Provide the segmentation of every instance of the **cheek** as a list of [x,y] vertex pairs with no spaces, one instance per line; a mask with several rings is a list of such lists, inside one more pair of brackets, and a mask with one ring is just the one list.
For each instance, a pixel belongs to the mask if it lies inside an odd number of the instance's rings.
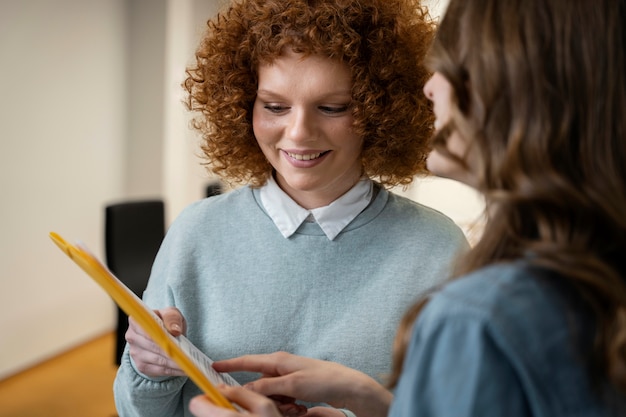
[[252,126],[254,135],[256,139],[260,144],[270,141],[273,133],[276,129],[276,126],[268,120],[268,118],[263,115],[262,112],[253,111]]
[[476,170],[474,158],[470,155],[465,155],[467,149],[467,145],[462,138],[455,134],[452,134],[447,142],[448,149],[452,154],[464,159],[468,166],[469,170],[465,167],[461,165],[455,160],[450,158],[445,155],[440,153],[436,150],[431,151],[427,159],[427,167],[430,172],[437,176],[452,179],[461,182],[469,186],[475,187],[476,181],[475,170]]
[[353,134],[348,135],[344,132],[342,144],[338,147],[342,150],[341,154],[343,159],[345,163],[351,163],[355,161],[360,161],[360,157],[362,153],[363,147],[363,140]]
[[339,124],[337,126],[332,133],[331,137],[339,138],[343,138],[343,148],[360,154],[362,150],[363,144],[363,139],[355,134],[353,127],[353,122],[351,118],[350,119],[343,121]]
[[353,144],[353,150],[355,154],[356,157],[360,157],[361,154],[363,149],[363,139],[356,136],[353,136],[352,142]]

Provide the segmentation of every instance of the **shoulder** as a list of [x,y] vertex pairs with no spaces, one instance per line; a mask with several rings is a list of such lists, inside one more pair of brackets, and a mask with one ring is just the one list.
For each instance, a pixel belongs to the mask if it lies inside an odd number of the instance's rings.
[[191,226],[196,227],[200,224],[211,223],[216,223],[227,224],[228,218],[235,216],[245,216],[246,213],[255,211],[259,207],[252,188],[246,186],[241,188],[224,193],[199,200],[187,205],[176,217],[172,224],[173,227],[186,227]]
[[259,217],[267,217],[254,196],[254,190],[247,186],[226,193],[202,199],[194,202],[185,207],[176,217],[168,228],[165,241],[193,241],[194,237],[201,236],[205,242],[207,236],[219,236],[232,235],[253,225],[261,223]]
[[515,333],[523,330],[524,323],[528,323],[545,318],[546,314],[555,314],[559,309],[556,292],[545,281],[546,273],[521,261],[492,265],[450,282],[432,297],[425,310],[430,320],[447,320],[462,317],[482,321],[487,325],[504,331],[516,326]]
[[487,360],[481,360],[488,371],[509,369],[514,380],[518,381],[529,403],[538,409],[551,410],[547,415],[593,415],[579,410],[595,409],[597,403],[593,396],[583,359],[592,339],[592,328],[585,311],[577,308],[559,282],[559,277],[522,261],[489,266],[450,283],[432,297],[418,318],[414,328],[413,342],[415,348],[426,341],[433,343],[433,350],[446,353],[445,360],[453,361],[460,345],[466,351],[474,352],[476,358],[491,351]]
[[384,210],[383,215],[391,221],[401,221],[404,229],[408,232],[413,233],[421,240],[428,239],[435,247],[441,239],[446,242],[451,240],[464,247],[468,246],[466,238],[462,230],[450,217],[435,209],[389,191],[385,191],[388,195],[387,203]]
[[546,271],[533,267],[522,261],[492,265],[449,283],[432,296],[417,323],[426,334],[439,331],[447,326],[469,326],[481,328],[485,335],[489,336],[502,352],[521,368],[535,367],[539,363],[557,364],[563,360],[564,351],[571,346],[571,315],[566,303]]
[[244,187],[213,196],[201,199],[190,204],[183,209],[177,218],[193,217],[206,213],[232,210],[234,207],[247,206],[255,202],[253,189],[248,186],[244,186]]

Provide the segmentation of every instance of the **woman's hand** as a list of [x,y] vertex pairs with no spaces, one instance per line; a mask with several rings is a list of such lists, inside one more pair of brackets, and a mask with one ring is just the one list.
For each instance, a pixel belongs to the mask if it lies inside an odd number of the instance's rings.
[[253,392],[242,387],[218,386],[219,391],[230,401],[237,404],[242,408],[249,412],[246,414],[218,406],[212,403],[208,398],[203,395],[197,396],[192,399],[189,405],[189,409],[194,416],[199,417],[243,417],[244,415],[250,417],[283,417],[275,405],[274,401],[264,396]]
[[[176,363],[165,354],[165,353],[142,328],[138,325],[134,319],[129,318],[129,327],[125,335],[125,338],[129,346],[129,352],[138,371],[149,377],[178,376],[184,376],[185,374]],[[155,310],[155,312],[162,320],[166,329],[175,337],[186,333],[186,324],[184,318],[178,309],[174,307],[169,307],[161,310]]]
[[386,417],[393,395],[377,382],[365,374],[337,363],[303,357],[283,352],[262,355],[249,355],[222,361],[214,362],[213,367],[220,372],[229,372],[242,371],[262,373],[262,378],[245,385],[247,388],[266,396],[273,396],[277,395],[290,397],[309,402],[323,402],[337,408],[344,408],[350,410],[359,417]]

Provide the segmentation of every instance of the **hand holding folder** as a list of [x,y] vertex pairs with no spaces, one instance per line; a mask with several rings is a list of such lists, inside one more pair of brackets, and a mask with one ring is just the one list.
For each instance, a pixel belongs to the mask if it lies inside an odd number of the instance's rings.
[[239,385],[230,375],[216,372],[211,365],[213,361],[209,358],[182,335],[175,338],[166,330],[158,316],[138,297],[127,287],[82,244],[73,245],[69,243],[56,233],[51,232],[50,236],[60,249],[64,252],[109,294],[109,295],[127,315],[132,317],[152,338],[158,346],[166,352],[214,404],[231,409],[235,409],[234,405],[227,400],[216,388],[217,384]]

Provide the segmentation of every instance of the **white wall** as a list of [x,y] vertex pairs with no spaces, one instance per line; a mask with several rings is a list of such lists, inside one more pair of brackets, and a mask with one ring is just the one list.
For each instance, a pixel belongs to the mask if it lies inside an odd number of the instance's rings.
[[188,64],[194,62],[194,55],[198,41],[206,26],[207,19],[216,13],[219,8],[216,1],[190,0],[167,0],[167,37],[165,47],[166,62],[165,77],[164,145],[163,192],[167,207],[166,215],[169,224],[188,203],[204,196],[204,187],[212,178],[201,164],[198,135],[189,128],[190,114],[182,104],[184,93],[181,84],[185,77],[185,69]]
[[124,185],[123,155],[126,124],[125,75],[125,8],[123,0],[1,0],[0,5],[0,188],[2,192],[0,223],[0,378],[112,328],[114,316],[111,301],[54,246],[48,237],[49,231],[56,231],[72,239],[79,238],[92,245],[94,250],[101,254],[103,201],[123,195]]
[[[54,230],[67,238],[83,240],[98,256],[103,257],[104,205],[122,198],[164,197],[169,221],[187,204],[203,195],[205,184],[210,181],[197,156],[197,137],[188,129],[188,116],[180,100],[185,65],[192,59],[197,40],[208,17],[214,13],[220,0],[0,0],[0,189],[2,193],[0,219],[0,379],[10,375],[114,328],[115,310],[111,301],[86,275],[56,248],[47,235]],[[481,209],[481,202],[470,190],[446,180],[429,179],[420,181],[404,193],[439,209],[464,225]],[[447,4],[447,0],[433,0],[435,13]]]
[[441,16],[445,10],[448,4],[449,0],[423,0],[425,5],[429,8],[431,15],[437,17],[437,16]]
[[[71,240],[80,239],[103,259],[104,205],[123,199],[162,197],[168,201],[167,214],[175,217],[177,209],[202,196],[207,179],[194,154],[195,139],[190,138],[186,121],[174,127],[177,137],[166,138],[166,124],[179,123],[168,113],[184,111],[179,99],[167,95],[169,89],[181,89],[175,75],[166,76],[166,71],[174,66],[180,70],[193,55],[196,41],[186,38],[200,34],[198,28],[213,11],[210,2],[201,0],[0,0],[0,180],[2,195],[0,216],[0,379],[26,368],[114,328],[115,310],[112,302],[84,273],[60,252],[47,236],[53,230]],[[189,15],[177,26],[169,27],[172,16],[181,10],[189,10]],[[167,180],[165,166],[176,166],[186,175]],[[166,45],[178,54],[166,56]]]
[[163,168],[164,158],[163,143],[164,139],[163,128],[165,89],[164,79],[165,71],[166,11],[166,0],[125,0],[126,8],[126,22],[127,32],[125,49],[127,86],[126,90],[128,115],[126,128],[125,181],[125,189],[128,197],[137,198],[161,197],[163,190]]

